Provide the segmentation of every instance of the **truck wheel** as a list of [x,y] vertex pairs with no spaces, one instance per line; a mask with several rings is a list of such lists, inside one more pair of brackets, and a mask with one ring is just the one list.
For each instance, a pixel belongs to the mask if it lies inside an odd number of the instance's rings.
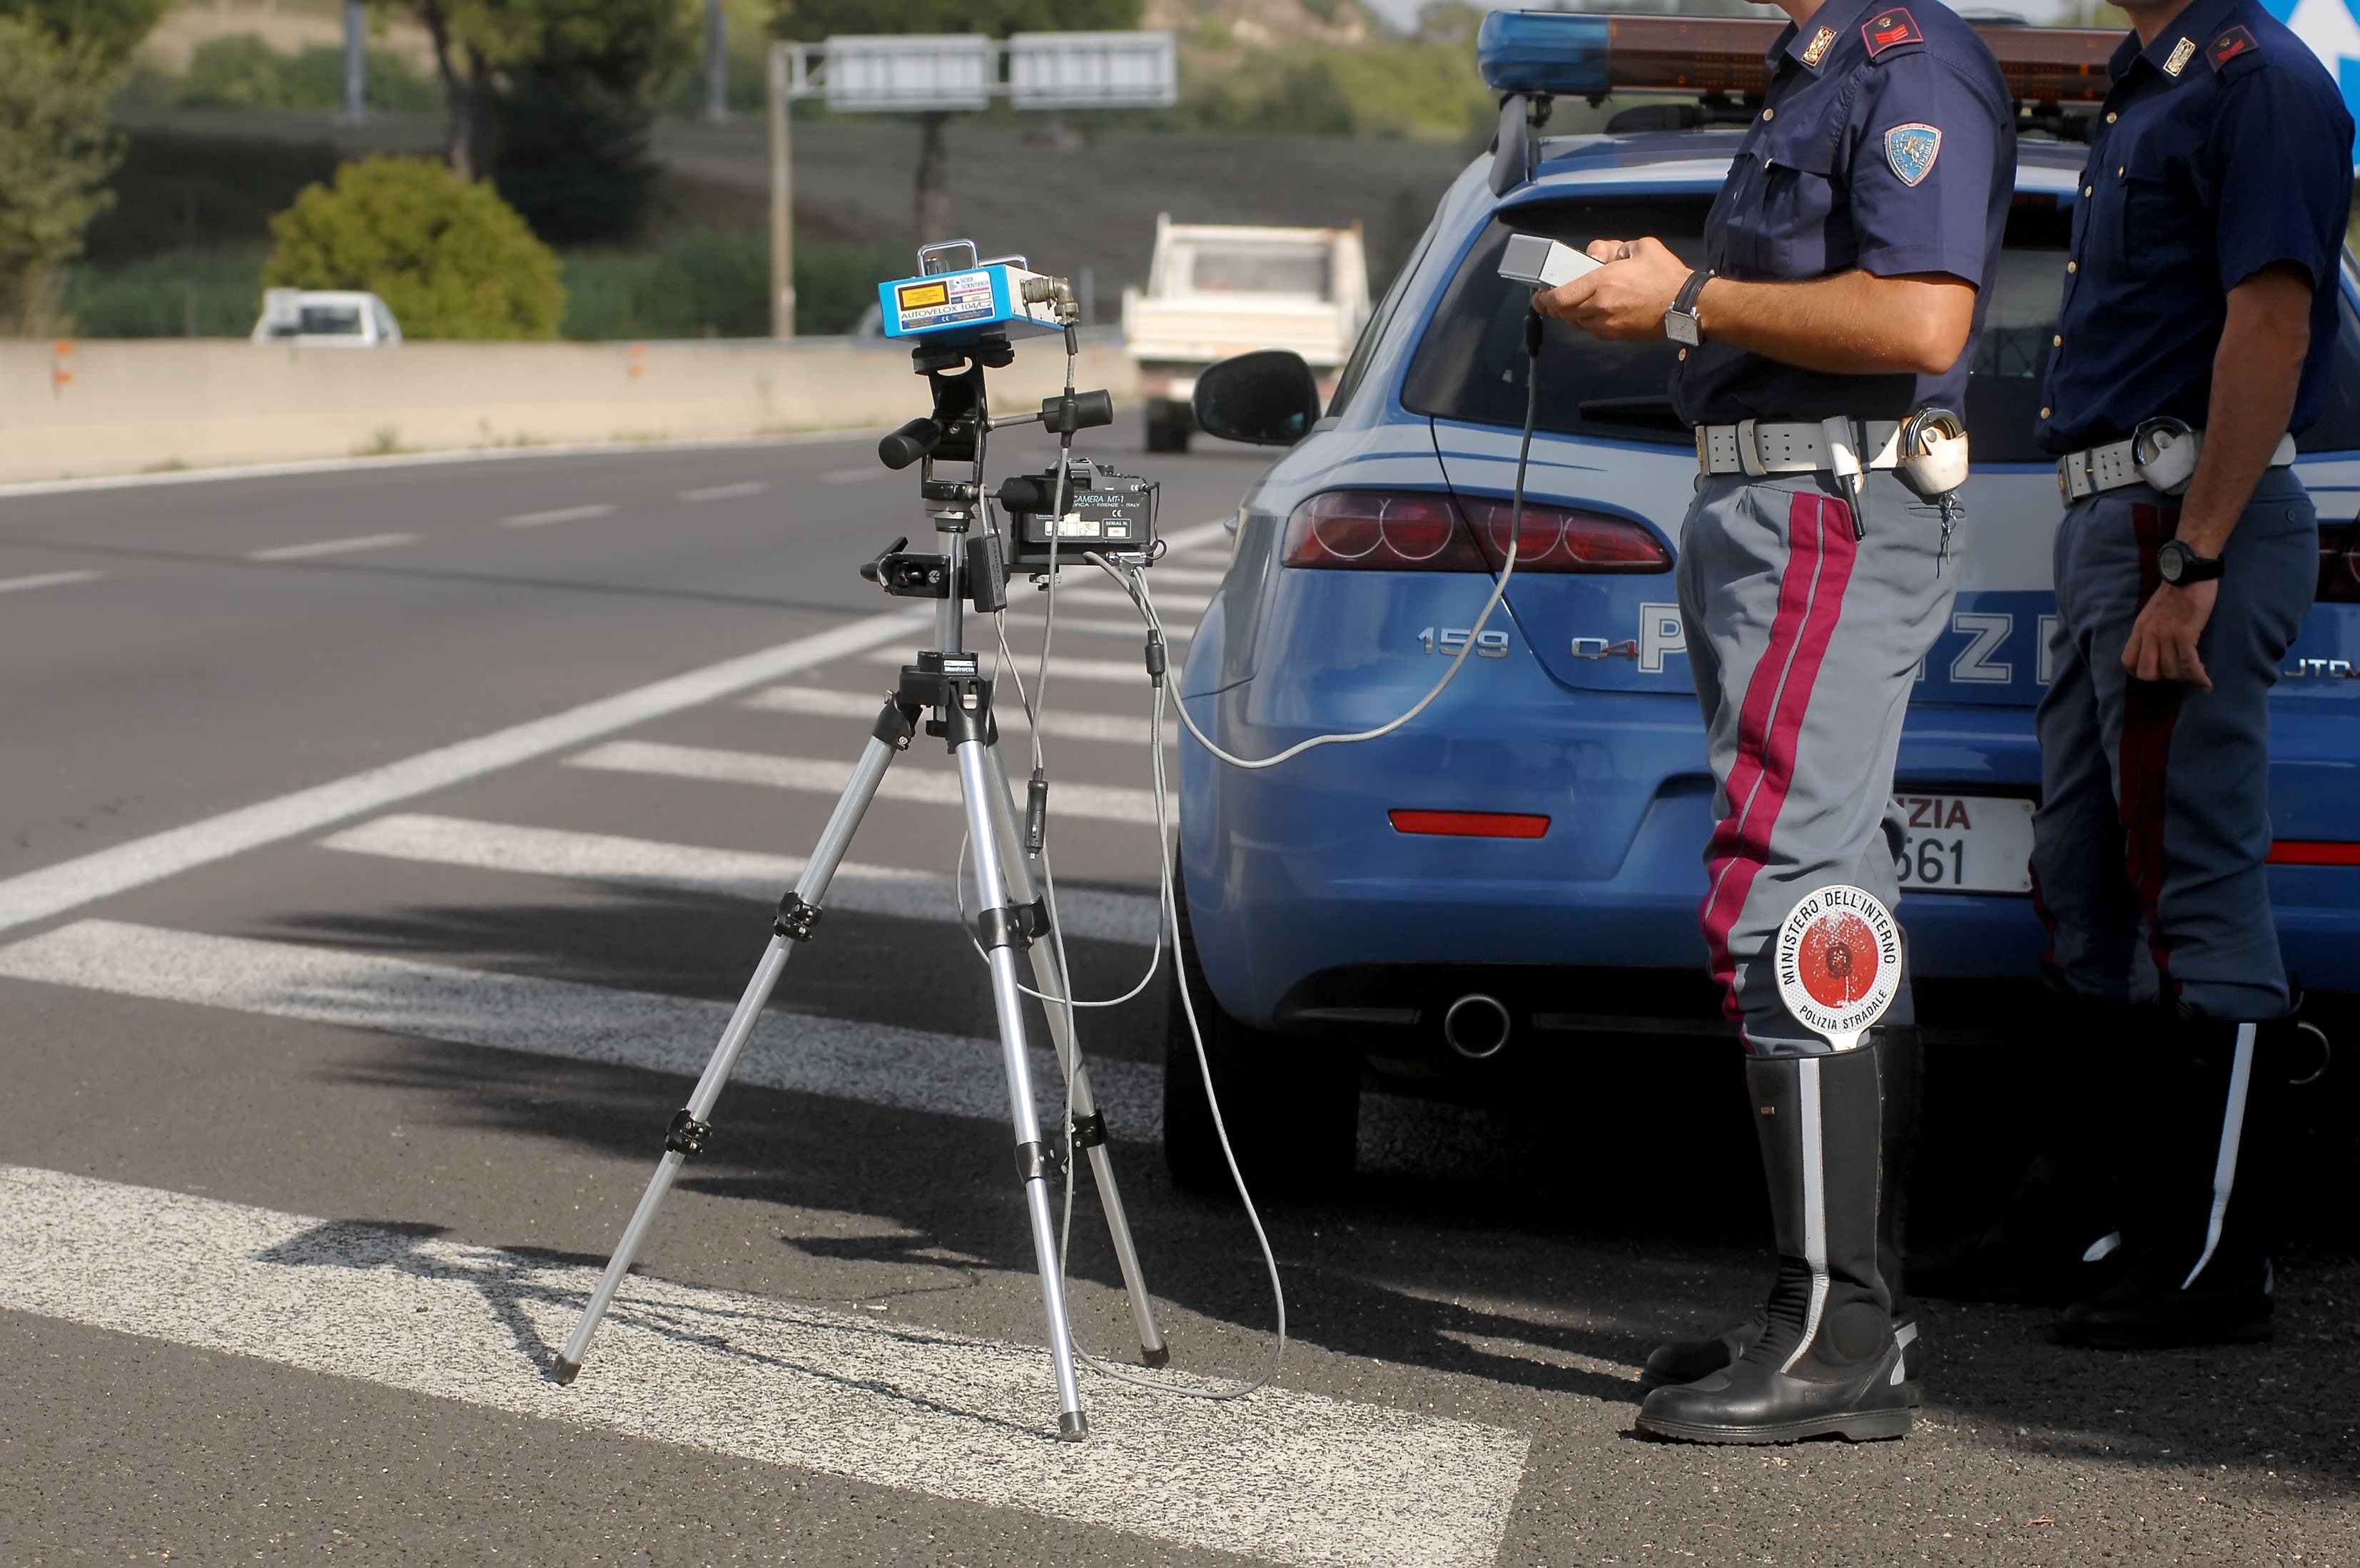
[[[1247,1184],[1258,1198],[1333,1190],[1349,1180],[1355,1155],[1360,1071],[1357,1056],[1244,1025],[1223,1012],[1205,981],[1190,932],[1185,897],[1175,889],[1180,925],[1175,982],[1187,984],[1229,1139]],[[1207,1198],[1234,1197],[1235,1188],[1215,1127],[1193,1038],[1176,989],[1169,1000],[1164,1090],[1164,1150],[1167,1166],[1180,1188]]]
[[1152,453],[1186,453],[1193,426],[1193,413],[1189,405],[1170,400],[1158,399],[1149,400],[1146,411],[1146,450]]

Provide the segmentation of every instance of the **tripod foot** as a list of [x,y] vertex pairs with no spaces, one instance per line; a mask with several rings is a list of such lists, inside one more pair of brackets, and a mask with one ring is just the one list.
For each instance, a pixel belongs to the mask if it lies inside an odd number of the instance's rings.
[[581,1363],[567,1360],[562,1354],[552,1357],[547,1374],[551,1380],[562,1386],[572,1385],[581,1370]]
[[1061,1412],[1059,1419],[1059,1441],[1066,1442],[1078,1442],[1086,1440],[1090,1435],[1087,1415],[1079,1411]]
[[1167,1345],[1159,1344],[1155,1346],[1142,1349],[1141,1358],[1143,1365],[1153,1368],[1158,1368],[1167,1365],[1170,1360],[1170,1353]]

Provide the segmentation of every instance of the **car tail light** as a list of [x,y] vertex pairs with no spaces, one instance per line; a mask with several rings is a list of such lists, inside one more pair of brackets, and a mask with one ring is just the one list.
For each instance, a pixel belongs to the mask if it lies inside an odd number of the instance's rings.
[[[1283,549],[1283,565],[1306,568],[1494,572],[1505,556],[1513,514],[1509,501],[1478,497],[1462,505],[1447,494],[1433,491],[1339,490],[1311,496],[1290,515]],[[1524,508],[1516,570],[1546,573],[1645,573],[1669,570],[1671,555],[1651,532],[1632,520],[1528,501]]]
[[1395,830],[1404,834],[1532,839],[1545,837],[1551,820],[1548,816],[1534,814],[1396,808],[1389,811],[1389,818]]
[[2267,862],[2275,865],[2360,867],[2360,842],[2327,841],[2280,841],[2274,842]]
[[2340,524],[2323,525],[2319,530],[2320,563],[2315,598],[2322,603],[2360,603],[2360,519]]

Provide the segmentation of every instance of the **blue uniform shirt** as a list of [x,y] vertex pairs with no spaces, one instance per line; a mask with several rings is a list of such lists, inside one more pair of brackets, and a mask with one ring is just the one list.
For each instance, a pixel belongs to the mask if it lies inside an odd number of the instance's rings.
[[2196,0],[2145,50],[2128,36],[2108,67],[2114,83],[2096,120],[2072,227],[2070,260],[2037,435],[2044,448],[2060,454],[2126,437],[2147,419],[2171,415],[2201,428],[2208,418],[2212,364],[2226,317],[2225,292],[2268,265],[2294,263],[2314,286],[2311,342],[2290,425],[2299,432],[2322,415],[2329,390],[2337,320],[2338,262],[2351,201],[2354,124],[2335,84],[2311,49],[2252,0]]
[[[1878,276],[1947,274],[1976,286],[1975,334],[1980,334],[1988,284],[1996,269],[2015,174],[2015,114],[2010,92],[1991,52],[1962,20],[1936,0],[1882,5],[1874,0],[1827,0],[1806,28],[1786,27],[1765,60],[1772,74],[1763,109],[1740,144],[1731,173],[1707,219],[1706,264],[1721,276],[1742,281],[1808,280],[1859,269]],[[1961,410],[1975,335],[1955,366],[1942,375],[1845,375],[1807,370],[1713,341],[1707,311],[1704,345],[1684,351],[1671,383],[1675,410],[1691,424],[1750,419],[1900,418],[1928,405]]]

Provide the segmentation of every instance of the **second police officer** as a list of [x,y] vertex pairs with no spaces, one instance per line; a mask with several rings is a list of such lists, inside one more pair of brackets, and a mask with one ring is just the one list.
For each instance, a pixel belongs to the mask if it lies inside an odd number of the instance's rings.
[[[1901,1436],[1919,1398],[1909,1343],[1917,1325],[1898,1306],[1897,1186],[1918,1080],[1916,1030],[1906,983],[1881,1025],[1843,1053],[1788,1014],[1773,972],[1774,944],[1790,911],[1818,888],[1848,883],[1893,902],[1897,829],[1886,818],[1903,718],[1919,662],[1946,626],[1956,571],[1949,559],[1955,503],[1914,464],[1905,484],[1913,414],[1963,407],[1968,367],[1998,261],[2015,177],[2015,107],[1997,63],[1969,26],[1936,1],[1779,0],[1792,22],[1767,56],[1767,91],[1708,220],[1700,270],[1653,238],[1596,241],[1590,253],[1607,265],[1535,299],[1538,309],[1605,339],[1670,336],[1684,345],[1671,388],[1676,409],[1696,429],[1700,471],[1680,538],[1678,594],[1717,790],[1701,917],[1711,970],[1742,1031],[1774,1217],[1778,1268],[1763,1311],[1721,1337],[1657,1350],[1638,1425],[1656,1436],[1710,1442]],[[1926,443],[1962,464],[1963,444]]]
[[2276,1117],[2289,1083],[2322,1066],[2324,1038],[2300,1027],[2274,926],[2265,865],[2269,852],[2267,696],[2315,591],[2319,547],[2312,502],[2291,469],[2294,438],[2326,409],[2338,328],[2338,272],[2352,193],[2353,119],[2315,54],[2254,0],[2126,0],[2134,29],[2115,53],[2081,185],[2038,435],[2058,463],[2065,511],[2054,548],[2059,623],[2049,649],[2054,677],[2038,713],[2044,796],[2035,820],[2036,894],[2051,931],[2050,980],[2061,994],[2055,1061],[2036,1094],[2060,1122],[2056,1149],[2082,1190],[2044,1194],[2045,1207],[2090,1215],[2069,1256],[1996,1258],[1985,1290],[2088,1275],[2062,1324],[2068,1341],[2113,1347],[2259,1339],[2269,1332]]

